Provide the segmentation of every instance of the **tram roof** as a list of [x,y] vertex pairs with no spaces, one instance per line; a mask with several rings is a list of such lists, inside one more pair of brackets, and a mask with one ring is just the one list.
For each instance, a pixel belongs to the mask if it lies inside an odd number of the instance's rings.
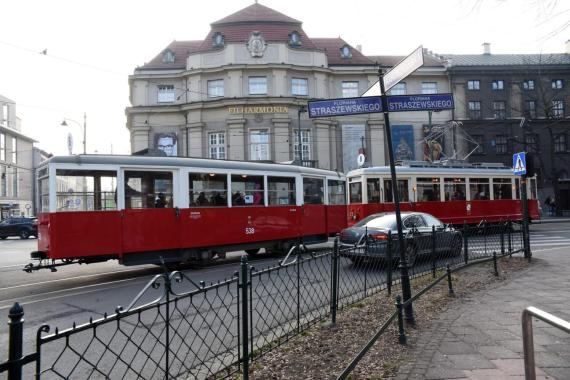
[[[495,175],[506,176],[512,176],[513,174],[512,169],[504,167],[502,168],[491,168],[469,167],[433,167],[395,166],[396,173],[403,174],[423,174],[427,175],[432,174],[469,176],[470,175],[486,175],[491,176]],[[390,174],[390,166],[380,166],[378,167],[359,168],[351,171],[346,174],[347,177],[351,177],[363,175],[379,175]]]
[[42,163],[42,165],[53,163],[57,164],[98,165],[110,165],[168,167],[191,167],[208,169],[245,170],[282,172],[322,176],[324,175],[341,177],[343,173],[327,170],[288,164],[271,163],[244,161],[225,160],[187,157],[164,157],[121,155],[89,155],[55,156]]

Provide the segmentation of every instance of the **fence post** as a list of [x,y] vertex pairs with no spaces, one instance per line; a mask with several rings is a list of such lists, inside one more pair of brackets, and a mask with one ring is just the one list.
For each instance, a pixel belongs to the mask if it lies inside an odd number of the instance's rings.
[[241,293],[241,304],[242,326],[241,324],[242,332],[242,351],[243,379],[248,380],[249,378],[249,347],[248,343],[249,331],[248,294],[248,266],[247,255],[242,255],[240,261],[240,278],[239,278]]
[[332,324],[336,324],[336,316],[338,304],[338,272],[339,250],[339,234],[337,234],[334,241],[334,244],[332,260],[332,281],[331,285],[332,291],[331,303],[330,308],[331,308]]
[[464,221],[463,229],[464,249],[464,261],[466,265],[468,262],[468,227],[466,221]]
[[507,224],[502,223],[501,226],[500,240],[501,248],[501,256],[504,256],[505,254],[504,234],[505,226]]
[[24,311],[22,306],[17,302],[9,309],[9,353],[8,360],[13,363],[8,371],[8,380],[20,380],[22,377],[22,364],[18,361],[22,358],[23,346],[23,337]]
[[436,234],[435,227],[436,226],[432,225],[432,234],[431,238],[432,244],[432,250],[431,254],[432,260],[432,277],[435,278],[436,276]]
[[486,258],[487,252],[487,225],[485,221],[485,224],[483,226],[484,244],[484,255]]
[[387,283],[387,287],[388,295],[391,295],[392,283],[392,273],[393,269],[392,254],[392,238],[391,231],[388,231],[387,253],[388,263]]
[[448,263],[446,269],[447,272],[447,276],[449,293],[450,295],[454,295],[451,272],[450,266]]
[[512,256],[512,235],[511,237],[512,229],[512,221],[509,220],[508,223],[507,227],[508,239],[508,251],[511,258]]
[[170,294],[172,290],[171,285],[170,278],[167,272],[164,274],[165,282],[165,290],[166,294],[165,311],[166,315],[165,320],[165,341],[166,339],[165,346],[165,380],[168,380],[170,377],[170,342]]
[[299,244],[297,251],[296,269],[297,279],[297,332],[300,332],[300,301],[301,303],[300,294],[300,269],[301,251],[300,246]]
[[401,296],[397,294],[396,301],[396,305],[398,316],[398,323],[399,339],[399,343],[405,345],[406,343],[406,337],[404,328],[403,317],[403,309],[401,301]]
[[[364,254],[365,260],[368,260],[368,246],[369,242],[368,235],[367,226],[365,226],[365,249]],[[365,264],[364,269],[364,297],[368,296],[367,295],[367,276],[368,268],[369,264]]]
[[493,258],[494,272],[495,276],[499,277],[497,262],[497,258],[496,251],[493,251]]

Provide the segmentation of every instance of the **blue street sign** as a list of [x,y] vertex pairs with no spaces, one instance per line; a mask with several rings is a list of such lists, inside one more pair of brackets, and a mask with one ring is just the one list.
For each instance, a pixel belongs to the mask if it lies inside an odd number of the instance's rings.
[[449,109],[454,109],[454,103],[453,94],[449,93],[444,94],[407,95],[388,96],[388,111],[391,112],[425,111],[433,111]]
[[309,118],[326,117],[373,113],[378,113],[382,112],[381,97],[360,97],[358,98],[343,98],[308,102]]
[[518,152],[520,153],[515,153],[513,156],[513,173],[516,175],[522,175],[526,174],[527,170],[526,169],[526,159],[525,152]]

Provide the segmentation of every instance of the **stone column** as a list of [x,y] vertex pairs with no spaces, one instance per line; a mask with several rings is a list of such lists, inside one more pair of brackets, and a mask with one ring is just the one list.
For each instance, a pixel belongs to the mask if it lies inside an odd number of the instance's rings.
[[209,157],[204,153],[203,146],[203,132],[205,127],[205,123],[199,122],[194,123],[189,123],[186,127],[186,133],[184,145],[188,144],[189,150],[186,152],[189,157]]
[[385,154],[386,156],[385,147],[385,136],[384,121],[377,119],[372,119],[367,122],[369,130],[370,141],[367,145],[368,153],[368,162],[370,166],[382,166],[386,165]]
[[231,160],[246,160],[245,143],[245,129],[246,119],[242,118],[237,118],[235,119],[227,119],[227,126],[228,124],[227,133],[228,135],[226,140],[227,142],[227,158]]
[[293,150],[293,146],[289,143],[290,139],[290,132],[291,118],[287,117],[275,117],[271,119],[273,126],[273,140],[272,138],[273,152],[272,159],[276,162],[289,161]]

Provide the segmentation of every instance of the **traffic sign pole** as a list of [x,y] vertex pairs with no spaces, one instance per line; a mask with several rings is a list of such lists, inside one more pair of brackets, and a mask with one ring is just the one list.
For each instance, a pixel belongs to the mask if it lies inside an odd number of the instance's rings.
[[530,261],[532,254],[530,249],[529,232],[529,218],[527,188],[527,177],[525,173],[521,177],[521,192],[522,214],[523,218],[522,225],[524,256],[526,258]]
[[[381,98],[385,124],[385,128],[388,152],[390,168],[392,193],[395,208],[395,212],[397,224],[397,228],[400,262],[400,271],[402,287],[402,294],[404,302],[411,300],[411,287],[409,278],[407,261],[405,255],[405,243],[403,233],[398,187],[395,166],[389,116],[388,101],[384,85],[382,69],[379,69],[379,82],[381,89]],[[415,322],[412,303],[408,302],[405,307],[405,318],[407,322],[413,325]]]

